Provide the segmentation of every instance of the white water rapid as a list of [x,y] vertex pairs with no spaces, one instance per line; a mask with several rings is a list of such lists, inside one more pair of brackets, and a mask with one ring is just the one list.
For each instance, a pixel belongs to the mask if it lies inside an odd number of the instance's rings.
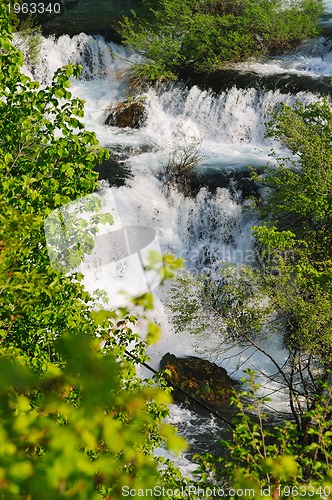
[[[95,131],[102,145],[116,152],[123,151],[127,153],[126,165],[133,174],[122,187],[112,188],[123,224],[151,227],[156,230],[163,252],[171,252],[186,259],[188,267],[206,269],[215,258],[231,262],[249,262],[253,254],[253,243],[249,229],[254,222],[249,202],[244,200],[239,186],[234,179],[229,185],[229,174],[237,173],[251,165],[258,167],[270,161],[269,153],[272,147],[276,152],[280,151],[279,145],[265,138],[265,125],[271,111],[283,101],[291,105],[298,100],[309,102],[318,98],[313,93],[303,92],[295,95],[269,90],[232,88],[217,95],[210,91],[194,87],[187,89],[179,85],[157,90],[151,89],[145,94],[147,114],[146,124],[139,129],[121,129],[104,125],[108,107],[115,102],[125,100],[127,92],[120,75],[138,57],[111,43],[107,44],[102,38],[81,34],[71,38],[65,34],[58,39],[43,39],[39,65],[24,70],[44,84],[49,82],[54,71],[59,67],[68,63],[80,63],[83,67],[82,77],[72,82],[71,93],[85,100],[85,122],[87,129]],[[162,340],[151,350],[152,364],[156,369],[163,354],[169,352],[179,355],[191,355],[212,356],[236,378],[241,377],[244,367],[256,367],[260,370],[273,371],[268,359],[249,350],[227,361],[215,355],[215,341],[220,342],[218,337],[211,338],[211,354],[205,342],[184,332],[180,335],[173,332],[168,312],[163,305],[167,291],[157,290],[155,317],[163,329]],[[174,152],[189,145],[198,148],[201,159],[196,171],[205,178],[225,178],[228,184],[221,184],[212,191],[206,186],[201,186],[196,196],[189,197],[162,182],[162,169]],[[293,56],[241,66],[244,71],[248,66],[258,72],[294,72],[318,78],[332,74],[331,42],[320,38]],[[201,449],[208,436],[218,435],[216,418],[205,417],[203,436],[199,439],[197,427],[193,427],[193,421],[199,418],[189,410],[173,406],[172,415],[173,422],[177,423],[191,442],[196,441],[196,449]],[[265,347],[281,360],[287,355],[277,340],[268,340]],[[285,400],[284,395],[276,393],[274,397],[274,406]],[[277,385],[269,383],[266,391],[272,391]]]

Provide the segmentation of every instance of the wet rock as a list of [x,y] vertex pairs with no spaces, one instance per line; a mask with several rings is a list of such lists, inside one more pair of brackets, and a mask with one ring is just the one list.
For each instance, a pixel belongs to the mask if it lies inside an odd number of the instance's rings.
[[[207,187],[214,194],[218,188],[228,188],[233,195],[240,195],[243,200],[250,198],[260,199],[261,195],[260,187],[258,183],[250,177],[250,170],[242,167],[237,170],[229,171],[220,169],[216,169],[207,167],[198,172],[193,172],[190,177],[188,177],[187,182],[190,186],[190,191],[191,195],[196,196],[202,187]],[[257,173],[262,173],[263,171],[260,167],[256,167]]]
[[[192,356],[181,358],[177,357],[173,354],[167,353],[163,357],[160,363],[160,370],[168,370],[167,378],[182,389],[206,405],[215,408],[221,405],[222,407],[229,399],[235,382],[230,378],[225,369],[216,365],[216,364],[200,358]],[[174,390],[173,395],[175,401],[185,403],[192,403],[191,399],[179,390]]]
[[131,173],[130,169],[125,162],[117,160],[111,157],[110,159],[104,161],[99,165],[95,166],[94,170],[99,173],[99,180],[107,180],[111,186],[119,187],[124,185],[127,179],[131,177]]
[[128,127],[136,129],[143,125],[146,120],[146,112],[143,99],[141,97],[136,99],[130,99],[121,103],[117,103],[111,106],[108,111],[108,116],[105,122],[106,125],[115,126],[120,128],[124,128]]
[[179,72],[179,76],[186,84],[189,88],[196,85],[203,90],[211,90],[217,94],[227,91],[233,87],[240,89],[246,89],[255,88],[264,92],[270,90],[288,94],[289,93],[295,94],[301,92],[310,92],[318,94],[327,95],[331,94],[331,87],[329,84],[329,78],[324,76],[319,77],[302,74],[279,73],[267,74],[260,74],[250,70],[246,70],[242,69],[224,69],[204,74],[192,71],[184,70]]

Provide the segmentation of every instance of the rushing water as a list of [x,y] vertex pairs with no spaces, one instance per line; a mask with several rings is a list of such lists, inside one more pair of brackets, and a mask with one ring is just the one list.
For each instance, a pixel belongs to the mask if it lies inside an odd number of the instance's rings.
[[[245,175],[248,165],[259,167],[271,160],[269,153],[272,147],[277,153],[281,152],[279,144],[265,138],[265,131],[270,112],[284,102],[291,104],[297,101],[310,102],[318,98],[313,92],[302,92],[294,95],[276,90],[253,88],[240,89],[236,87],[217,93],[195,86],[187,88],[177,84],[163,89],[149,89],[145,95],[147,114],[146,124],[140,130],[120,129],[104,125],[108,107],[113,103],[125,99],[127,91],[122,78],[123,71],[139,58],[113,43],[106,43],[102,37],[94,37],[83,34],[72,37],[64,35],[57,39],[51,37],[43,39],[40,61],[36,66],[24,69],[45,84],[49,82],[56,68],[68,63],[80,63],[84,67],[81,78],[72,82],[71,92],[85,100],[85,122],[88,129],[95,131],[101,144],[117,154],[126,152],[125,167],[132,173],[122,187],[112,188],[123,224],[148,226],[156,229],[163,252],[171,252],[186,259],[188,269],[205,269],[218,258],[230,262],[245,262],[254,251],[250,228],[255,221],[249,201],[244,200],[238,180]],[[172,328],[168,311],[164,306],[168,290],[159,290],[156,299],[156,318],[163,328],[162,340],[151,350],[151,363],[156,369],[162,355],[169,351],[178,355],[197,355],[211,357],[237,378],[241,376],[244,366],[255,367],[268,373],[272,371],[269,360],[250,350],[233,349],[233,356],[227,360],[215,354],[215,347],[220,341],[217,335],[209,337],[209,341],[197,339],[186,332],[176,336]],[[313,80],[332,75],[331,41],[323,38],[309,43],[291,56],[240,65],[237,70],[277,75],[281,73],[304,75]],[[186,196],[174,187],[164,185],[162,171],[174,152],[187,147],[197,148],[201,159],[197,167],[200,187],[195,196]],[[220,435],[222,425],[207,415],[199,417],[191,411],[174,405],[172,409],[172,421],[178,425],[196,450],[203,451],[204,447],[213,448],[214,437]],[[282,361],[287,355],[277,339],[266,341],[266,349]],[[274,396],[274,407],[286,399],[277,392]],[[203,184],[209,179],[213,179],[213,190]],[[269,383],[266,391],[273,391],[278,385]],[[205,424],[198,433],[198,419]]]

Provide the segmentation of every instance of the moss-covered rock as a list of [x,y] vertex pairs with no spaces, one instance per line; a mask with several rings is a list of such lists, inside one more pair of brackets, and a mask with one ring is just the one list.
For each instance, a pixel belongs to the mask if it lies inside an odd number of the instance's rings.
[[[229,399],[235,382],[229,376],[224,368],[218,366],[214,363],[197,357],[191,356],[183,358],[179,358],[172,354],[168,353],[163,356],[160,365],[160,370],[167,370],[167,378],[174,384],[205,404],[210,406],[217,407],[226,403]],[[190,399],[186,394],[176,389],[173,393],[174,400],[178,402],[182,402],[191,403]]]
[[141,98],[134,99],[129,99],[123,102],[117,103],[111,106],[108,111],[108,116],[105,122],[106,125],[115,126],[120,128],[124,128],[128,127],[136,129],[143,125],[146,120],[146,112],[144,104],[144,100]]

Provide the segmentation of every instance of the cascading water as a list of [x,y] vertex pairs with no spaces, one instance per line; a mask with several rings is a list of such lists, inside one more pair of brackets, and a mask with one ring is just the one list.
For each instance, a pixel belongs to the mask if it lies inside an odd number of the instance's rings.
[[[132,173],[125,185],[113,190],[117,207],[124,225],[140,225],[152,227],[157,231],[163,252],[171,252],[186,259],[188,268],[206,270],[218,261],[237,262],[249,262],[254,252],[250,229],[255,220],[249,202],[245,201],[234,179],[226,188],[222,183],[212,192],[203,185],[196,196],[188,197],[163,181],[162,171],[174,152],[191,144],[198,147],[201,160],[196,170],[198,175],[218,177],[242,171],[250,164],[259,167],[271,160],[268,155],[271,147],[280,152],[280,146],[265,138],[265,125],[271,111],[284,102],[291,104],[297,101],[310,102],[318,98],[313,93],[305,92],[295,95],[282,93],[278,90],[248,89],[231,88],[218,94],[195,86],[189,89],[176,85],[163,89],[149,89],[145,95],[147,116],[146,124],[138,130],[120,129],[104,125],[108,107],[113,103],[126,99],[126,90],[120,75],[130,64],[140,58],[111,43],[107,44],[102,38],[81,34],[71,38],[65,35],[56,40],[52,38],[43,39],[39,64],[25,70],[43,83],[49,82],[54,71],[66,63],[79,63],[84,67],[81,78],[72,82],[71,93],[85,100],[85,123],[88,129],[95,131],[101,144],[111,150],[131,152],[125,163]],[[316,52],[301,53],[278,60],[252,64],[250,68],[257,71],[310,73],[312,77],[331,74],[330,42],[320,38],[316,43]],[[178,336],[172,330],[162,300],[166,293],[162,291],[156,299],[156,317],[163,329],[163,339],[151,350],[152,364],[156,369],[162,355],[169,350],[177,355],[202,354],[207,357],[206,346],[186,332]],[[253,351],[240,352],[226,363],[217,360],[236,377],[240,376],[245,365],[270,371],[269,361]],[[190,428],[194,417],[191,411],[174,406],[172,412],[174,422],[181,424],[192,442],[198,427]],[[286,355],[277,339],[268,342],[267,348],[282,360]],[[215,420],[205,416],[206,431],[199,448],[206,442],[206,432],[217,433]],[[275,395],[275,402],[279,403],[283,398]],[[270,384],[270,390],[275,390],[276,384]],[[243,70],[249,65],[242,65]]]

